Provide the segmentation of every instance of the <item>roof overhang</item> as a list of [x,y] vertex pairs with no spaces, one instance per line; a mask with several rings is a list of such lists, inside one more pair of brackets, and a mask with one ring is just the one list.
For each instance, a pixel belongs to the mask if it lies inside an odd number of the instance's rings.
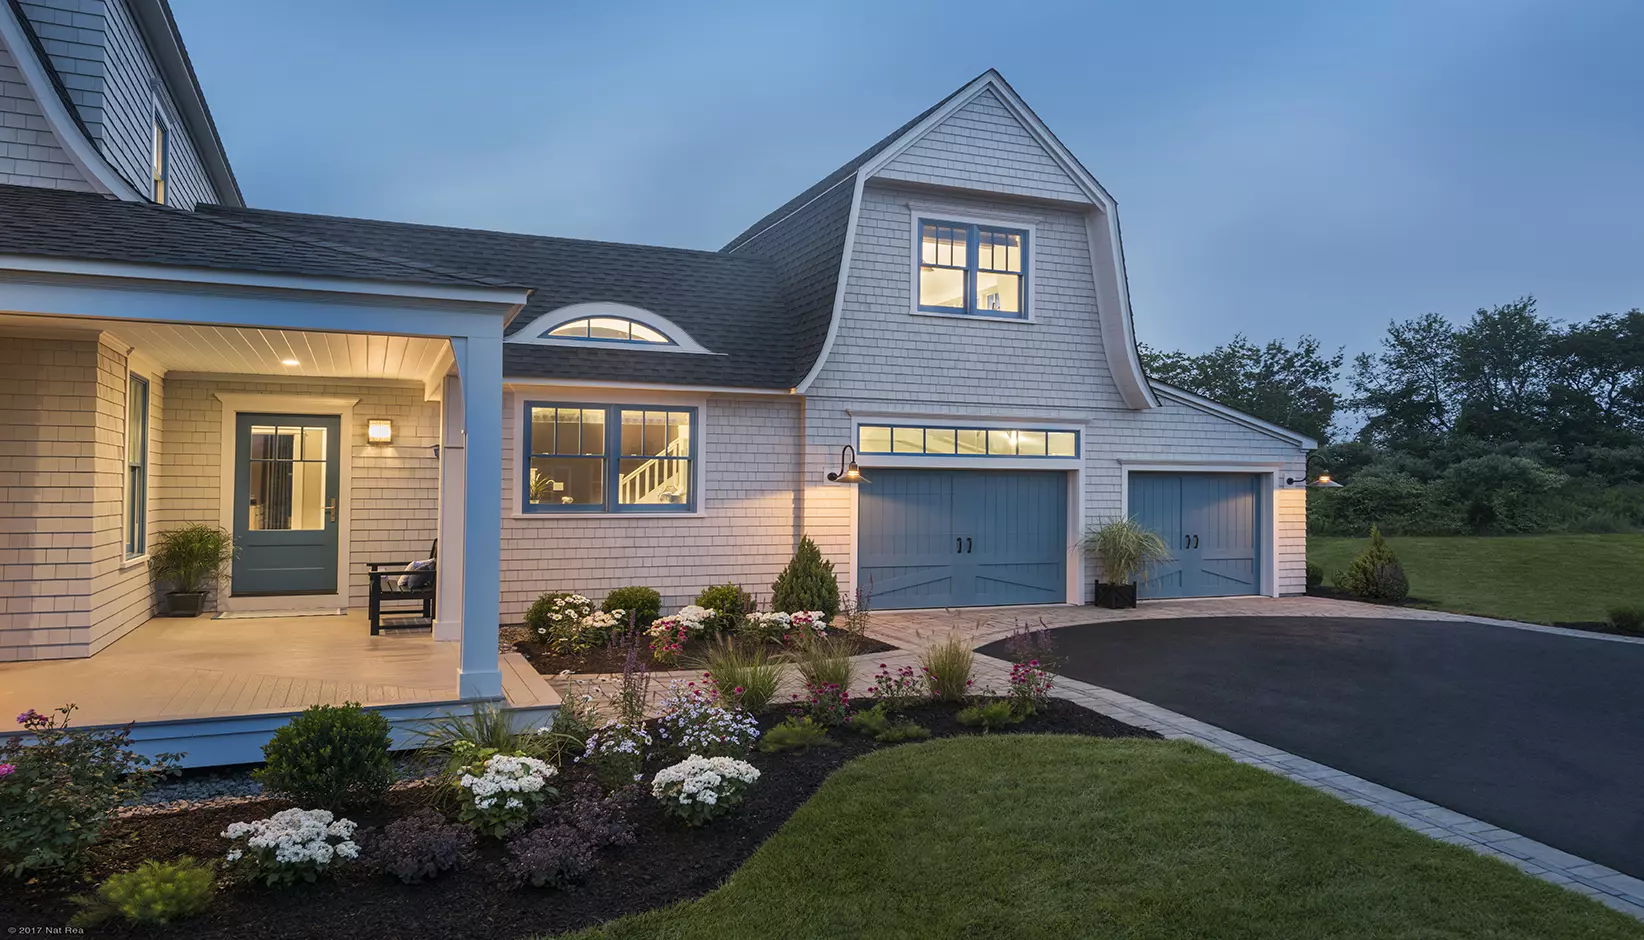
[[1317,440],[1197,394],[1150,378],[1150,383],[1159,395],[1204,412],[1221,417],[1307,450],[1313,450],[1319,447]]

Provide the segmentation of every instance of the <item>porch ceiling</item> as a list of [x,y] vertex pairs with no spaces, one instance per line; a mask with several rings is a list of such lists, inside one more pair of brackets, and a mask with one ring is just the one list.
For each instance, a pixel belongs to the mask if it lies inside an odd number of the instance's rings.
[[102,331],[113,335],[167,371],[289,376],[323,378],[425,380],[441,365],[450,347],[446,339],[362,333],[287,330],[148,321],[131,321],[0,314],[0,332],[15,330],[32,333],[93,335]]

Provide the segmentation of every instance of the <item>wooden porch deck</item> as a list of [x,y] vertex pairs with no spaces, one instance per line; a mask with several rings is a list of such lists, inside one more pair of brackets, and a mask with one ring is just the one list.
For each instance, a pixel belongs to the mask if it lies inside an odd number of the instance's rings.
[[[287,713],[313,705],[355,701],[368,706],[397,706],[456,702],[459,644],[433,641],[427,632],[387,633],[372,638],[363,611],[343,615],[220,620],[155,618],[95,656],[83,659],[0,664],[0,716],[16,715],[32,707],[43,712],[69,702],[77,704],[73,724],[86,725],[184,720]],[[500,666],[509,707],[538,708],[557,706],[560,698],[518,653],[505,653]]]

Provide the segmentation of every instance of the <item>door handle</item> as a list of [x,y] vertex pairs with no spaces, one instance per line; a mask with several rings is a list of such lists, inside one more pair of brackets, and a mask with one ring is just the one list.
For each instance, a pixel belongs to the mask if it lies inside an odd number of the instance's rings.
[[1191,542],[1192,536],[1188,534],[1184,534],[1183,539],[1183,550],[1190,550],[1192,546]]
[[326,508],[328,522],[333,523],[337,522],[337,496],[332,496],[329,501]]
[[1196,550],[1199,546],[1199,536],[1196,534],[1192,536],[1193,543],[1191,547]]
[[966,553],[972,553],[973,548],[972,544],[972,540],[969,536],[965,538],[966,548]]
[[956,553],[963,553],[963,537],[956,537]]

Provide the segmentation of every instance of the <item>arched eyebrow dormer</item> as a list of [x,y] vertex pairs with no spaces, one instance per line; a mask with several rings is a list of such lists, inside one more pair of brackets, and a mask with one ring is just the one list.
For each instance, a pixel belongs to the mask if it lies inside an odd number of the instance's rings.
[[560,308],[540,316],[507,338],[505,342],[544,345],[591,346],[608,345],[625,349],[713,354],[698,343],[681,327],[660,314],[630,305],[611,303],[581,303]]

